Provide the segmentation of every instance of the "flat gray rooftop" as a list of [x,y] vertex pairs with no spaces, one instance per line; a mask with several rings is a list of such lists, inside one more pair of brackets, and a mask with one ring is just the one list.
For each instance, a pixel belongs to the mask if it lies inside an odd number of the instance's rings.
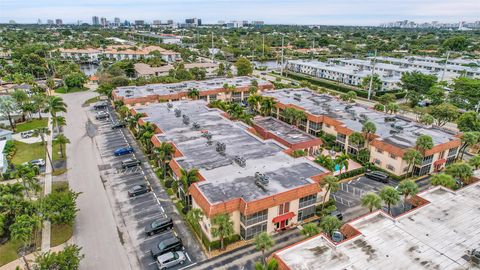
[[[211,203],[216,203],[242,197],[246,201],[251,201],[313,183],[310,177],[327,172],[326,170],[314,163],[304,158],[293,158],[283,152],[284,148],[272,140],[264,141],[247,131],[248,126],[240,122],[233,122],[223,117],[219,110],[206,107],[206,102],[201,100],[195,101],[180,101],[169,103],[173,107],[169,108],[168,103],[153,104],[135,108],[139,112],[145,112],[148,116],[145,120],[156,124],[165,134],[155,135],[162,141],[172,141],[184,155],[176,160],[183,169],[198,168],[201,174],[206,180],[198,184],[199,189]],[[255,183],[255,172],[263,173],[268,176],[270,181],[266,190],[259,188]],[[184,125],[182,118],[176,116],[175,109],[181,110],[182,115],[189,116],[190,124]],[[226,149],[224,154],[216,152],[216,142],[226,143]],[[242,167],[235,162],[235,155],[246,159],[246,166]],[[210,144],[203,134],[207,133],[212,135]],[[197,123],[200,127],[194,128],[193,123]]]
[[350,223],[354,227],[360,231],[361,235],[353,239],[348,240],[334,248],[323,236],[318,236],[277,253],[278,257],[292,269],[305,270],[332,269],[478,269],[471,265],[466,255],[469,250],[480,248],[480,203],[478,199],[480,192],[480,184],[475,184],[455,193],[436,188],[419,195],[432,202],[422,207],[394,220],[382,214],[375,213]]
[[191,88],[195,88],[201,92],[215,89],[222,88],[225,83],[229,85],[234,85],[237,87],[243,87],[251,85],[251,80],[256,80],[259,85],[267,83],[266,81],[253,77],[241,76],[243,77],[225,78],[218,78],[201,81],[187,81],[178,83],[164,84],[150,84],[142,86],[131,86],[117,87],[114,91],[118,96],[128,98],[135,98],[144,97],[152,95],[168,95],[186,92]]
[[289,143],[294,144],[305,142],[313,140],[317,138],[295,127],[275,118],[271,117],[263,117],[259,118],[254,118],[253,123],[265,129],[271,133],[285,140]]
[[455,132],[434,126],[428,127],[406,118],[396,115],[392,115],[377,111],[359,104],[344,102],[337,98],[326,94],[319,94],[309,89],[301,88],[303,89],[282,89],[263,92],[262,95],[273,97],[283,104],[292,104],[303,108],[311,114],[319,116],[323,115],[342,122],[344,126],[354,131],[361,132],[362,127],[364,122],[368,120],[374,122],[377,128],[376,134],[384,141],[401,148],[409,148],[414,146],[418,136],[423,134],[431,136],[435,145],[445,143],[455,139]]

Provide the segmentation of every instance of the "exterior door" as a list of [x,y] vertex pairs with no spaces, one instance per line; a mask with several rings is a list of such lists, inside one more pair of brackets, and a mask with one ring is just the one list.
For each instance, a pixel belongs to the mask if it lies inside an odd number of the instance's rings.
[[286,223],[285,219],[284,221],[281,221],[280,224],[279,229],[281,229],[285,228],[286,224]]

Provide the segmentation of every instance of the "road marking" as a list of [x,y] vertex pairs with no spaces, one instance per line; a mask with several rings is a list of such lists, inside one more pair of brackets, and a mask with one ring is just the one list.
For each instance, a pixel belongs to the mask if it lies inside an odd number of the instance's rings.
[[148,266],[150,266],[157,263],[156,262],[156,261],[153,262],[148,264]]
[[184,252],[189,261],[192,262],[192,261],[189,256],[187,252]]
[[196,265],[198,263],[196,262],[192,264],[191,264],[177,270],[183,270],[191,267]]
[[160,207],[163,213],[165,213],[165,211],[163,207],[160,203],[161,202],[157,202],[160,204]]

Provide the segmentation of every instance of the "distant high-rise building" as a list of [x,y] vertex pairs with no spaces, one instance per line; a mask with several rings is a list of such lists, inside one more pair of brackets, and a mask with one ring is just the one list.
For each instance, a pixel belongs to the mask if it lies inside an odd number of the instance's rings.
[[108,25],[107,20],[105,17],[101,17],[100,22],[100,24],[104,27],[106,27]]
[[62,19],[56,19],[55,22],[56,25],[63,25],[63,23]]
[[260,26],[264,25],[264,21],[253,21],[250,23],[254,26]]
[[135,26],[143,26],[145,24],[144,21],[145,20],[135,20],[134,22]]
[[92,25],[96,26],[100,24],[99,19],[99,17],[97,16],[93,16],[92,19]]
[[50,25],[54,24],[54,21],[51,19],[47,19],[47,24]]
[[201,26],[201,19],[195,18],[188,18],[190,19],[186,19],[185,22],[186,26],[194,27],[199,26]]
[[161,20],[153,20],[153,25],[161,25]]
[[42,20],[39,18],[38,17],[37,24],[40,25],[42,24]]
[[120,18],[119,17],[115,17],[114,20],[115,27],[116,26],[120,26],[121,22],[120,23]]
[[125,20],[123,24],[125,26],[131,26],[131,25],[130,21],[126,20]]
[[167,24],[169,25],[173,25],[174,24],[173,20],[167,20]]
[[16,21],[14,20],[9,20],[9,24],[16,24]]

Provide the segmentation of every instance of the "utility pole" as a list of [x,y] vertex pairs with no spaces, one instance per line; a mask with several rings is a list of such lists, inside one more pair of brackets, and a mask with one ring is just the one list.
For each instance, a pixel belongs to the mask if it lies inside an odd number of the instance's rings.
[[450,51],[447,51],[446,59],[444,64],[444,68],[443,69],[440,81],[443,81],[444,80],[444,76],[446,71],[447,65],[447,61],[448,63]]
[[282,35],[282,41],[281,56],[281,76],[283,76],[284,62],[284,35]]
[[374,56],[372,64],[372,68],[371,72],[368,93],[368,100],[372,99],[371,98],[372,91],[373,79],[375,67],[376,58],[377,54],[377,50],[375,50]]

